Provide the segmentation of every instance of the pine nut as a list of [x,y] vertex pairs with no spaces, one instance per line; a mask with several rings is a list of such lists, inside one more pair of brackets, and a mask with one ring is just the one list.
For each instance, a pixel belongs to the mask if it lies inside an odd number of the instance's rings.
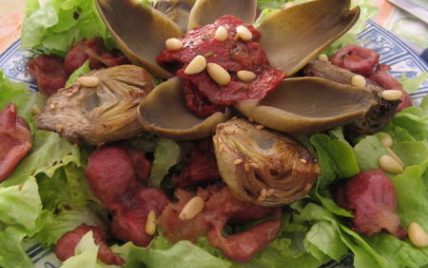
[[37,105],[33,105],[32,107],[32,111],[33,115],[38,115],[42,113],[42,112],[41,108]]
[[398,174],[403,172],[403,166],[400,165],[394,158],[389,155],[384,155],[379,158],[379,166],[384,170],[391,173]]
[[213,80],[218,84],[222,86],[224,86],[230,83],[231,79],[231,77],[229,73],[222,67],[219,65],[215,63],[208,63],[207,66],[207,70]]
[[392,138],[389,134],[385,133],[386,134],[383,134],[380,140],[381,144],[386,148],[388,148],[392,146],[393,142]]
[[77,82],[83,86],[86,87],[95,87],[99,85],[100,81],[98,77],[92,76],[84,76],[77,78]]
[[241,25],[236,28],[237,33],[237,37],[240,38],[245,41],[248,41],[252,39],[252,34],[250,30],[246,27],[242,25]]
[[179,215],[179,219],[182,220],[188,220],[193,218],[196,216],[203,210],[204,206],[204,201],[201,197],[197,196],[196,196],[189,200],[189,201],[184,207]]
[[240,71],[238,71],[237,74],[238,79],[239,79],[244,82],[247,82],[255,79],[257,76],[256,74],[250,71],[242,70]]
[[205,69],[207,64],[206,61],[205,57],[201,56],[203,55],[198,55],[191,61],[185,69],[184,72],[185,74],[190,75],[197,74],[201,72]]
[[289,2],[285,3],[282,7],[282,9],[290,8],[291,7],[297,5],[297,3],[293,2]]
[[215,33],[215,37],[214,37],[217,41],[221,42],[226,40],[228,36],[228,32],[226,28],[223,26],[219,26],[216,31]]
[[151,210],[148,214],[148,216],[146,222],[145,230],[148,235],[154,235],[156,231],[156,215],[155,211]]
[[249,172],[250,170],[250,166],[247,162],[246,164],[245,162],[244,167],[245,172]]
[[402,95],[403,97],[403,92],[401,90],[397,90],[391,89],[389,90],[385,90],[381,92],[382,98],[384,98],[386,100],[393,101],[401,99]]
[[390,156],[395,160],[403,167],[405,166],[404,162],[399,158],[391,148],[386,148],[387,151],[389,156]]
[[233,163],[235,165],[241,165],[239,164],[243,163],[243,159],[238,158],[234,160]]
[[260,193],[259,197],[258,197],[257,201],[262,202],[266,199],[267,193],[267,189],[263,188]]
[[328,56],[326,54],[322,54],[320,55],[319,55],[318,59],[324,62],[329,62]]
[[409,238],[413,245],[417,246],[418,247],[427,247],[428,245],[428,236],[424,229],[418,224],[415,222],[413,222],[409,224],[408,231]]
[[178,50],[182,48],[183,48],[183,43],[180,39],[176,38],[170,38],[165,41],[166,48],[170,50]]
[[366,80],[363,76],[359,75],[354,75],[351,79],[351,84],[356,87],[361,88],[365,88],[366,86]]

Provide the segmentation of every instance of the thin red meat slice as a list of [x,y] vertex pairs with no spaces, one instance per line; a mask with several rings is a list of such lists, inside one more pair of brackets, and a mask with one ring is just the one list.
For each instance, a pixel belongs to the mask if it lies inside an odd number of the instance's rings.
[[131,149],[132,148],[127,148],[127,152],[129,156],[130,157],[134,167],[134,169],[139,179],[140,179],[145,182],[147,182],[149,178],[149,175],[151,170],[152,164],[146,157],[144,152]]
[[177,187],[184,187],[193,186],[216,181],[221,180],[220,174],[219,174],[216,161],[214,152],[212,138],[206,139],[200,142],[197,147],[193,150],[189,157],[186,161],[185,165],[182,171],[179,175],[175,175],[172,179],[173,184]]
[[67,80],[68,76],[64,68],[64,60],[60,56],[54,55],[46,55],[44,54],[31,60],[27,63],[28,71],[36,80],[40,93],[46,96],[49,96],[55,93],[60,89],[64,87]]
[[100,199],[105,207],[111,209],[115,209],[115,201],[126,192],[135,189],[138,185],[137,177],[131,157],[129,156],[125,147],[121,146],[106,146],[100,148],[92,154],[89,158],[88,164],[85,173],[91,189],[96,197]]
[[116,50],[109,52],[107,50],[102,39],[100,38],[94,38],[87,40],[83,40],[71,48],[68,52],[66,56],[64,66],[68,76],[85,63],[84,62],[89,59],[91,69],[98,69],[104,67],[111,67],[119,65],[131,63],[129,61],[120,51]]
[[104,234],[102,230],[98,227],[82,224],[73,230],[66,233],[58,240],[55,250],[56,256],[62,261],[64,261],[71,257],[75,255],[75,249],[78,244],[84,235],[91,231],[95,242],[99,247],[97,256],[99,260],[106,264],[110,265],[114,265],[121,266],[125,264],[124,260],[119,256],[113,253],[109,247],[106,244],[104,240]]
[[331,57],[330,58],[331,63],[335,65],[353,72],[358,73],[365,76],[370,76],[378,63],[379,58],[379,54],[372,50],[368,48],[361,47],[354,45],[349,45],[342,48]]
[[143,187],[138,189],[138,191],[124,195],[121,200],[120,205],[115,211],[111,228],[113,236],[123,241],[132,241],[135,245],[146,247],[151,241],[154,236],[146,234],[146,224],[148,213],[153,210],[157,216],[160,216],[165,207],[170,202],[162,190],[154,188]]
[[193,218],[185,221],[179,219],[179,215],[183,208],[189,201],[191,199],[197,195],[201,197],[206,201],[211,193],[204,189],[199,189],[197,193],[179,188],[176,188],[175,195],[179,202],[172,202],[167,205],[158,221],[158,223],[164,230],[163,234],[169,241],[174,243],[183,240],[188,240],[196,243],[199,236],[207,234],[210,229],[209,222],[205,220],[204,212]]
[[339,188],[336,201],[338,205],[353,212],[352,223],[352,227],[356,232],[370,237],[374,234],[384,230],[401,239],[406,237],[406,233],[400,225],[400,220],[396,213],[396,195],[394,186],[391,181],[382,170],[365,171],[360,173],[347,182],[345,186]]
[[[210,242],[213,246],[221,249],[224,255],[235,261],[243,263],[251,259],[276,237],[281,228],[280,216],[281,212],[281,208],[270,208],[262,207],[246,202],[238,200],[232,196],[228,188],[224,186],[213,185],[205,189],[199,189],[197,193],[194,193],[180,189],[176,190],[176,195],[179,200],[177,203],[172,203],[165,208],[164,212],[159,220],[159,224],[163,227],[165,237],[172,242],[176,242],[182,240],[196,241],[198,236],[207,235]],[[181,211],[188,201],[196,195],[205,200],[205,205],[202,212],[192,219],[188,220],[180,220],[178,217]],[[275,219],[257,225],[243,232],[225,237],[222,236],[223,228],[228,224],[240,223],[262,219],[274,215]]]
[[[90,156],[87,167],[85,172],[94,195],[100,199],[105,207],[111,210],[113,214],[113,219],[111,227],[113,236],[125,242],[131,241],[138,246],[147,246],[154,236],[147,234],[145,229],[148,213],[153,210],[159,216],[169,201],[163,190],[144,186],[143,180],[147,180],[151,165],[150,161],[146,159],[143,152],[134,150],[125,146],[106,146],[99,149]],[[143,179],[138,181],[137,177]]]
[[244,263],[250,260],[259,252],[267,246],[278,234],[281,228],[281,221],[277,220],[272,221],[268,221],[255,226],[243,232],[225,237],[222,236],[222,229],[225,227],[220,224],[210,231],[207,236],[212,246],[221,249],[225,257],[226,257],[240,263]]
[[0,110],[0,182],[4,181],[5,179],[9,177],[21,160],[25,157],[32,147],[33,143],[33,138],[29,126],[25,120],[17,115],[17,109],[15,104],[9,103]]

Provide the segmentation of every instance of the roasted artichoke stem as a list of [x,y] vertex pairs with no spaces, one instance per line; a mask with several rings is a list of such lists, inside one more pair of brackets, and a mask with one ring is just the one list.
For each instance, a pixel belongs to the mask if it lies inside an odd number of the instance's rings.
[[282,134],[265,129],[261,126],[254,125],[243,119],[233,119],[217,126],[216,133],[213,138],[217,163],[221,176],[232,192],[237,198],[263,206],[278,206],[287,205],[303,198],[311,189],[320,171],[316,158],[300,143]]
[[[136,112],[139,104],[153,88],[153,77],[140,67],[131,65],[122,65],[106,69],[95,70],[78,80],[69,87],[61,89],[56,93],[49,97],[38,118],[37,124],[40,129],[55,131],[71,142],[77,144],[91,144],[95,145],[134,137],[144,132],[143,127],[138,123]],[[89,81],[92,85],[86,84],[82,82]]]
[[[351,130],[361,134],[372,134],[377,132],[390,121],[395,114],[396,109],[400,102],[399,100],[391,101],[382,98],[381,94],[384,89],[369,79],[366,79],[366,84],[365,89],[373,95],[375,101],[373,104],[364,116],[355,120],[346,126]],[[314,76],[324,78],[341,84],[352,85],[351,80],[356,74],[347,70],[335,66],[327,62],[316,60],[311,61],[304,71],[307,76]]]

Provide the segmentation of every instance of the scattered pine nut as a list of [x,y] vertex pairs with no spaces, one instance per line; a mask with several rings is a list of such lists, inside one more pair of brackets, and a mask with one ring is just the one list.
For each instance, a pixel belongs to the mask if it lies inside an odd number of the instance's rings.
[[356,87],[361,88],[365,88],[366,86],[366,80],[363,76],[359,75],[354,75],[351,79],[351,84]]
[[227,70],[215,63],[208,63],[207,66],[207,70],[213,80],[218,84],[222,86],[224,86],[230,83],[231,79],[231,77]]
[[37,105],[33,105],[32,108],[33,115],[38,115],[42,113],[42,112],[41,108]]
[[178,50],[182,48],[183,48],[183,43],[180,39],[176,38],[170,38],[165,41],[166,48],[170,50]]
[[401,166],[399,162],[397,162],[394,158],[389,155],[384,155],[379,158],[379,166],[384,170],[391,173],[398,174],[403,172],[403,166]]
[[311,190],[312,186],[313,185],[309,183],[305,186],[304,190],[307,192],[309,192]]
[[387,151],[389,156],[391,156],[393,158],[403,167],[405,166],[404,162],[399,158],[391,148],[386,148]]
[[61,133],[63,129],[63,126],[60,124],[59,123],[56,127],[56,131],[59,133]]
[[255,163],[250,163],[250,166],[254,169],[259,169],[259,165]]
[[154,235],[156,231],[156,215],[155,211],[151,210],[150,211],[148,214],[148,216],[146,222],[145,230],[148,235]]
[[267,191],[264,187],[261,191],[259,196],[257,200],[260,202],[263,202],[266,198],[267,195]]
[[244,166],[244,170],[247,172],[251,171],[250,170],[250,165],[247,163],[245,163]]
[[285,3],[282,7],[282,9],[290,8],[291,7],[297,5],[297,3],[293,2],[289,2]]
[[382,98],[384,98],[386,100],[393,101],[401,99],[402,95],[403,97],[403,92],[400,90],[388,89],[390,90],[385,90],[381,92]]
[[252,34],[250,30],[246,27],[242,25],[241,25],[236,28],[237,33],[237,37],[245,41],[248,41],[252,39]]
[[329,62],[329,59],[327,55],[325,54],[320,54],[318,57],[319,60],[325,62]]
[[409,238],[413,245],[417,246],[418,247],[427,247],[428,245],[428,236],[424,229],[418,224],[415,222],[413,222],[409,224],[408,228],[408,232]]
[[238,71],[237,74],[238,79],[239,79],[244,82],[246,82],[254,80],[257,76],[256,74],[250,71],[242,70],[240,71]]
[[223,26],[219,26],[216,31],[215,33],[215,37],[214,37],[216,40],[221,42],[226,40],[228,35],[228,33],[227,29]]
[[235,165],[240,165],[243,161],[243,159],[238,158],[234,160],[233,163]]
[[207,64],[205,57],[201,56],[203,55],[198,55],[191,61],[185,69],[184,72],[185,74],[190,75],[197,74],[201,72],[206,68]]
[[80,84],[85,87],[95,87],[99,85],[100,81],[98,77],[92,76],[82,76],[76,79],[76,81]]
[[197,196],[196,196],[189,200],[189,201],[184,207],[179,215],[179,219],[182,220],[188,220],[193,218],[196,216],[203,210],[204,206],[204,201],[201,197]]

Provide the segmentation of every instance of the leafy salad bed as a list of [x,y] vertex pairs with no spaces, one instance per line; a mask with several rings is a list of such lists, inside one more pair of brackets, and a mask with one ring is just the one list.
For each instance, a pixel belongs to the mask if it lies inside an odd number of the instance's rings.
[[[298,139],[317,154],[322,171],[310,196],[284,209],[282,230],[278,237],[262,252],[244,267],[318,267],[332,259],[338,260],[350,251],[354,254],[354,266],[358,268],[381,267],[428,267],[428,248],[416,248],[407,240],[400,240],[386,233],[377,234],[370,238],[361,236],[347,227],[347,221],[352,215],[334,203],[331,192],[331,186],[362,171],[377,169],[379,157],[387,153],[379,140],[386,132],[395,140],[392,149],[406,165],[404,172],[398,175],[388,174],[395,185],[398,205],[397,212],[405,229],[410,222],[417,222],[428,231],[428,98],[424,98],[420,107],[410,107],[397,114],[391,122],[376,135],[345,137],[342,128],[311,135],[298,135]],[[91,149],[73,146],[55,133],[37,130],[32,112],[34,105],[42,106],[45,100],[40,94],[29,91],[25,85],[10,82],[4,75],[0,73],[0,108],[11,101],[17,104],[20,116],[27,120],[34,136],[34,146],[30,153],[7,180],[0,184],[0,265],[6,267],[34,267],[22,246],[23,239],[29,237],[48,247],[54,247],[57,240],[66,232],[83,223],[102,226],[108,214],[92,194],[83,173]],[[114,44],[96,10],[94,0],[53,0],[49,1],[27,0],[27,15],[22,34],[23,48],[42,47],[53,53],[64,54],[73,43],[78,40],[99,36],[110,46]],[[197,244],[184,241],[172,244],[159,234],[148,248],[137,247],[129,243],[122,245],[113,245],[113,250],[126,260],[126,267],[243,267],[222,257],[221,252],[211,247],[206,238],[200,238]],[[147,136],[131,140],[131,144],[153,154],[154,162],[150,180],[159,183],[172,167],[180,162],[188,144]],[[97,247],[90,236],[86,235],[76,248],[76,256],[67,260],[62,267],[111,267],[97,261]],[[329,48],[329,52],[346,44],[355,42],[355,34],[362,30],[366,19],[373,14],[374,9],[367,0],[360,3],[363,15],[357,25],[346,35]],[[279,8],[286,1],[259,1],[263,16],[274,11],[266,8]],[[87,64],[76,72],[83,73],[88,71]]]

